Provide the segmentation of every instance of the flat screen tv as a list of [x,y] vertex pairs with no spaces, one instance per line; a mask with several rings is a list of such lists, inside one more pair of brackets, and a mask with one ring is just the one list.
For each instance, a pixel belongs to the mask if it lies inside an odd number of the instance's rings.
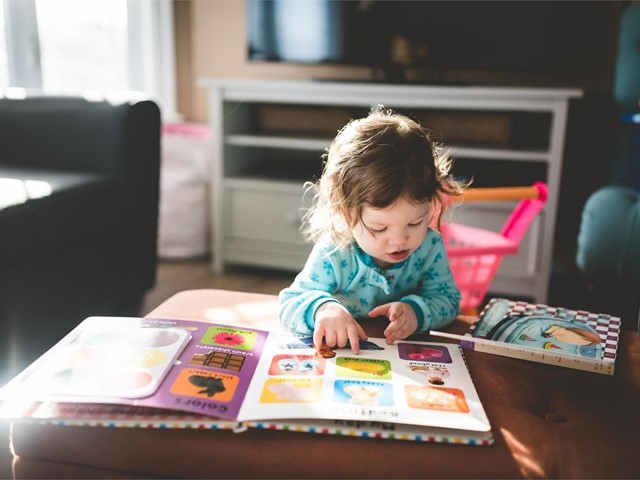
[[595,61],[610,40],[610,28],[602,28],[611,14],[610,2],[586,1],[517,1],[323,0],[247,0],[247,22],[248,58],[252,61],[345,65],[367,65],[387,76],[389,80],[401,80],[406,68],[475,70],[553,74],[568,71],[575,73],[588,72],[602,64]]

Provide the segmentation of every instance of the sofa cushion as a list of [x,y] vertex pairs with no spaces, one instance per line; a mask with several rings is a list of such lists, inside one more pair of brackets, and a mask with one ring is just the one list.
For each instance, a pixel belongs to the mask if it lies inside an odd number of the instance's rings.
[[123,228],[125,199],[124,184],[104,175],[6,166],[0,166],[0,259],[0,267],[8,265],[71,245],[89,237],[118,228]]

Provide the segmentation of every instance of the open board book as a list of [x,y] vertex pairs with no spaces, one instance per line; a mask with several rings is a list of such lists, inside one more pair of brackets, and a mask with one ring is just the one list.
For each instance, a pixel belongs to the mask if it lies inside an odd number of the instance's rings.
[[620,318],[614,316],[520,301],[512,301],[500,298],[492,298],[465,335],[458,335],[445,332],[431,331],[431,335],[460,340],[463,348],[592,372],[613,375],[621,324]]
[[388,346],[382,338],[362,342],[360,355],[353,355],[350,349],[315,350],[310,339],[242,327],[219,325],[194,321],[117,317],[90,317],[0,390],[0,418],[36,423],[125,427],[200,428],[243,430],[250,427],[422,441],[484,445],[493,443],[490,425],[467,369],[459,346],[449,343],[403,341]]

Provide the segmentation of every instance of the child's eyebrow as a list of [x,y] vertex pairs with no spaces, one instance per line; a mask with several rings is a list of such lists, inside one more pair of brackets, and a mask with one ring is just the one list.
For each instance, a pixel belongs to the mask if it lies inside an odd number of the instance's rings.
[[[378,220],[370,219],[365,219],[363,218],[362,222],[368,225],[383,226],[388,226],[387,224]],[[427,211],[423,214],[422,214],[407,222],[409,224],[417,222],[422,220],[426,217],[429,212]]]
[[373,220],[369,219],[363,219],[363,222],[367,224],[371,224],[379,226],[386,226],[386,224],[380,221]]
[[429,210],[428,208],[425,212],[416,217],[412,220],[407,223],[414,223],[422,220],[429,214]]

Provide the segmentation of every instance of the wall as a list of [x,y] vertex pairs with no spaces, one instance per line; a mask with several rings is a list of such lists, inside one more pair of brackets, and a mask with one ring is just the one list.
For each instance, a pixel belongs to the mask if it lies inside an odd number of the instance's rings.
[[[245,20],[245,0],[176,0],[174,5],[177,41],[178,91],[178,108],[187,120],[206,122],[208,118],[206,90],[198,86],[198,80],[204,78],[253,78],[276,79],[368,79],[372,74],[371,70],[365,67],[316,66],[264,64],[249,63],[246,59]],[[610,2],[612,15],[603,19],[603,28],[612,29],[611,42],[602,46],[603,53],[594,51],[594,58],[601,58],[602,65],[597,74],[588,77],[580,76],[549,79],[539,75],[523,74],[500,74],[485,72],[439,72],[440,80],[462,81],[480,85],[505,85],[574,87],[610,96],[613,77],[613,66],[617,41],[617,14],[622,2]],[[431,80],[435,72],[413,72],[415,79],[427,81]]]
[[207,122],[207,90],[198,86],[198,80],[204,78],[244,78],[287,79],[333,78],[366,79],[370,73],[367,68],[260,64],[250,63],[246,61],[245,21],[245,4],[243,0],[179,0],[175,4],[177,31],[178,88],[181,92],[178,97],[180,111],[188,120]]

